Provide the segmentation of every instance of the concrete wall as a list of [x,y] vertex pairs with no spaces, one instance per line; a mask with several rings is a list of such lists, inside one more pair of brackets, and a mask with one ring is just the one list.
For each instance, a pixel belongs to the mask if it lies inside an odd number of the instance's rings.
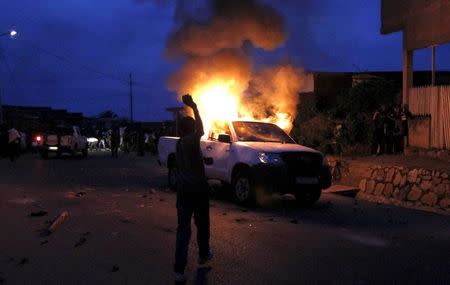
[[381,19],[382,19],[381,28],[381,32],[384,34],[401,31],[404,31],[404,45],[405,49],[410,50],[429,47],[435,45],[442,44],[450,42],[450,1],[446,0],[382,0]]

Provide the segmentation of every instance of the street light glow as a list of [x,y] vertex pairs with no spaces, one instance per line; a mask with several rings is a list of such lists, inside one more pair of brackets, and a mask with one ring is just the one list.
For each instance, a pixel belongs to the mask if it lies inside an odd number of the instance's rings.
[[13,30],[10,32],[10,36],[13,37],[17,35],[17,31]]

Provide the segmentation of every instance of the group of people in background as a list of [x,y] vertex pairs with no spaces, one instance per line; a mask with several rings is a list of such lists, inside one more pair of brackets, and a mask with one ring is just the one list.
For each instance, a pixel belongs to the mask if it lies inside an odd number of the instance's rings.
[[[152,154],[157,154],[157,146],[159,138],[163,132],[163,130],[145,131],[139,123],[134,124],[128,124],[120,126],[118,124],[108,129],[84,129],[81,134],[88,137],[89,150],[99,150],[110,151],[112,157],[118,157],[119,151],[125,153],[136,152],[138,156],[143,156],[146,151]],[[40,132],[33,128],[27,132],[22,131],[12,122],[0,125],[0,157],[7,157],[13,162],[18,158],[20,153],[24,153],[30,151],[34,154],[38,152],[36,137],[43,138],[44,131]]]
[[389,107],[382,107],[374,113],[372,118],[373,126],[373,138],[371,150],[371,155],[394,154],[399,154],[403,153],[405,148],[408,144],[408,120],[412,117],[407,104],[402,105],[396,105]]
[[144,131],[141,126],[138,124],[134,126],[126,125],[128,126],[113,126],[112,128],[105,130],[97,130],[95,133],[96,142],[91,142],[89,147],[93,150],[110,150],[112,157],[118,157],[118,152],[129,153],[134,150],[139,156],[143,156],[146,150],[153,154],[157,154],[157,145],[159,136],[157,130],[150,133]]

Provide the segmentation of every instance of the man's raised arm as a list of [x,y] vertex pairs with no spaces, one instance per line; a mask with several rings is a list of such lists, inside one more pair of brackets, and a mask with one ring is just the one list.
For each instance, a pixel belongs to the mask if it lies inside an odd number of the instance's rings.
[[203,124],[196,104],[190,95],[184,95],[182,98],[183,102],[193,110],[195,123],[195,132],[198,137],[202,137],[204,134]]

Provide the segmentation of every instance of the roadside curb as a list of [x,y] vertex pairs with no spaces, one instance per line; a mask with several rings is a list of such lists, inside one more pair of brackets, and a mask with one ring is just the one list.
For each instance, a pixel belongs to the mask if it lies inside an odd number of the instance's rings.
[[332,185],[330,188],[323,190],[323,193],[334,194],[340,195],[344,196],[355,197],[359,191],[358,187],[349,186],[345,185]]

